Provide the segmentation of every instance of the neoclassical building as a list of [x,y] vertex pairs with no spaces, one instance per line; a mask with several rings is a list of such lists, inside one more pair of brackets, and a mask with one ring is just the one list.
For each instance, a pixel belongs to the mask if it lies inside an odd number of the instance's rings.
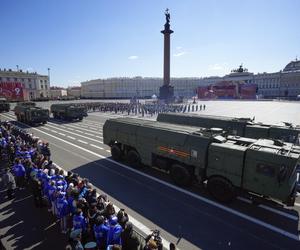
[[14,85],[19,87],[16,89],[20,89],[23,94],[23,100],[29,100],[42,97],[50,97],[50,86],[49,77],[46,75],[40,75],[35,72],[31,72],[19,70],[15,71],[11,69],[0,69],[0,83],[1,91],[0,96],[10,95],[13,97],[9,92],[14,90]]
[[[250,84],[256,84],[258,88],[257,95],[263,98],[275,98],[280,97],[293,99],[300,95],[300,61],[296,59],[287,64],[284,69],[278,72],[270,73],[262,73],[254,74],[241,67],[222,77],[212,77],[194,78],[190,77],[184,78],[171,78],[171,83],[174,87],[174,96],[183,96],[189,98],[196,95],[196,91],[199,86],[207,86],[218,83],[218,82],[227,81]],[[163,78],[141,77],[134,77],[132,78],[119,78],[99,79],[87,81],[81,83],[81,96],[87,98],[129,98],[136,96],[141,98],[150,97],[154,95],[158,96],[159,92],[159,88],[163,83]]]

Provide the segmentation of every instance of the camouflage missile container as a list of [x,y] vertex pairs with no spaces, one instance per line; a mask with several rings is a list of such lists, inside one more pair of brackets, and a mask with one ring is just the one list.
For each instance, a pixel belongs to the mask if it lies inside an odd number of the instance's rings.
[[295,200],[297,177],[296,169],[300,162],[300,148],[290,143],[263,139],[259,140],[234,136],[223,137],[218,130],[213,130],[191,126],[170,124],[159,122],[128,118],[119,118],[106,121],[103,127],[104,143],[111,147],[112,158],[117,161],[124,160],[131,166],[137,167],[141,164],[162,169],[166,171],[177,185],[185,186],[197,182],[204,185],[207,181],[206,187],[213,197],[223,202],[230,202],[237,194],[246,193],[261,197],[270,197],[288,205],[293,205]]
[[260,123],[255,123],[249,118],[238,118],[219,116],[188,114],[161,113],[160,113],[157,118],[157,121],[178,124],[201,127],[209,128],[214,127],[218,127],[224,129],[228,134],[252,138],[279,139],[288,142],[299,144],[300,131],[300,127],[293,127],[291,123],[284,126],[271,125]]
[[7,102],[6,98],[0,98],[0,112],[9,112],[10,110],[10,105],[8,101]]
[[52,114],[55,119],[74,120],[78,119],[80,120],[84,119],[82,118],[88,115],[87,114],[86,108],[79,106],[75,104],[52,104],[50,109]]
[[24,102],[22,103],[18,103],[15,108],[14,111],[18,121],[29,124],[37,124],[41,123],[46,124],[49,119],[49,110],[38,107],[35,106],[37,105],[33,102]]

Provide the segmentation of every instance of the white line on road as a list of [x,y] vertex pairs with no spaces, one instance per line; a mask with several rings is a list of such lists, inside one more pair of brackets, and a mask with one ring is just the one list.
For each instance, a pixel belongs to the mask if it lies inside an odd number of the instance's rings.
[[69,138],[75,140],[75,138],[70,136],[66,136]]
[[75,135],[79,137],[80,137],[93,141],[97,142],[101,144],[104,142],[102,141],[91,138],[81,135],[71,132],[61,128],[56,128],[58,127],[54,126],[48,124],[47,126],[54,128],[55,128],[64,132],[66,132],[70,134]]
[[89,144],[90,146],[103,150],[104,148],[97,146],[93,144]]
[[87,142],[80,140],[76,140],[79,142],[86,144],[89,144]]
[[65,136],[67,135],[59,132],[58,134],[63,135],[61,136]]
[[294,240],[300,241],[299,235],[294,234],[272,225],[247,215],[218,203],[183,189],[179,187],[173,185],[157,178],[136,170],[121,163],[115,161],[102,155],[101,155],[72,143],[64,140],[48,133],[35,128],[33,129],[45,134],[56,139],[64,142],[70,145],[80,149],[93,155],[106,160],[123,167],[130,171],[134,172],[138,174],[153,180],[164,185],[195,198],[201,201],[211,205],[219,208],[225,211],[235,215],[239,217],[266,228],[272,231]]
[[65,143],[80,149],[93,155],[123,167],[130,171],[134,172],[140,175],[153,180],[164,185],[174,189],[185,194],[195,198],[210,205],[214,206],[227,212],[235,215],[239,217],[266,228],[272,231],[294,240],[300,241],[299,234],[294,234],[272,225],[250,216],[242,213],[231,208],[225,206],[216,202],[203,197],[181,188],[159,179],[134,169],[121,163],[115,161],[111,159],[99,154],[84,148],[68,141],[62,139],[58,137],[36,128],[32,128],[32,130],[35,130]]
[[[299,217],[298,216],[287,213],[273,208],[262,204],[261,204],[256,207],[258,207],[262,208],[266,210],[270,211],[274,213],[276,213],[284,217],[297,221],[299,220]],[[252,203],[251,200],[247,199],[243,197],[238,197],[237,199],[250,204]]]
[[104,150],[109,153],[110,153],[110,150]]

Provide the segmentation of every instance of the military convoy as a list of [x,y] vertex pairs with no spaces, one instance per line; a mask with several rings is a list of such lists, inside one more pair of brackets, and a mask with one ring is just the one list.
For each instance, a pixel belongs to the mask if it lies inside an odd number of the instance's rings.
[[253,122],[250,118],[237,118],[220,116],[188,114],[164,113],[158,114],[157,121],[162,122],[192,126],[202,127],[207,128],[212,128],[214,127],[221,128],[226,131],[230,135],[235,135],[249,138],[253,138],[257,139],[262,138],[269,139],[277,139],[282,140],[288,142],[299,144],[300,127],[295,127],[289,123],[285,123],[285,126],[279,126]]
[[71,104],[52,104],[50,108],[52,114],[55,119],[72,120],[74,120],[78,119],[80,120],[84,119],[82,118],[87,116],[87,112],[86,108],[76,104]]
[[46,124],[49,118],[49,110],[38,107],[35,106],[37,105],[33,102],[20,102],[22,103],[18,103],[14,109],[14,111],[18,121],[29,124],[37,124],[41,123]]
[[9,112],[10,110],[10,105],[8,101],[7,102],[6,98],[2,98],[1,96],[0,101],[0,112]]
[[110,146],[112,158],[117,161],[126,160],[132,167],[137,167],[141,164],[158,168],[167,171],[176,184],[184,186],[197,182],[206,186],[210,194],[219,201],[226,202],[233,200],[236,195],[243,192],[260,197],[269,197],[290,206],[294,204],[296,194],[297,174],[297,169],[300,165],[300,147],[289,143],[284,143],[278,140],[260,139],[247,138],[238,136],[223,136],[222,129],[212,129],[130,118],[107,119],[103,127],[103,133],[104,143]]

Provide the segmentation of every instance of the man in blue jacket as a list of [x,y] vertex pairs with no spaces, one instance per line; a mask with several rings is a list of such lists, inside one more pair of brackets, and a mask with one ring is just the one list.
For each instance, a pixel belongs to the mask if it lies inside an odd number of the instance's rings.
[[23,188],[25,179],[25,176],[26,172],[24,167],[23,164],[22,164],[20,159],[17,159],[15,162],[14,166],[13,167],[14,174],[16,178],[16,181],[17,185],[19,188]]
[[109,228],[106,224],[105,226],[105,218],[102,216],[98,216],[96,219],[95,224],[93,228],[94,232],[94,234],[98,248],[101,250],[104,249],[106,249],[107,245],[107,239]]
[[122,245],[121,240],[122,227],[118,224],[118,220],[116,216],[112,216],[110,220],[109,221],[110,225],[108,233],[108,245],[112,245],[116,244],[118,245]]

